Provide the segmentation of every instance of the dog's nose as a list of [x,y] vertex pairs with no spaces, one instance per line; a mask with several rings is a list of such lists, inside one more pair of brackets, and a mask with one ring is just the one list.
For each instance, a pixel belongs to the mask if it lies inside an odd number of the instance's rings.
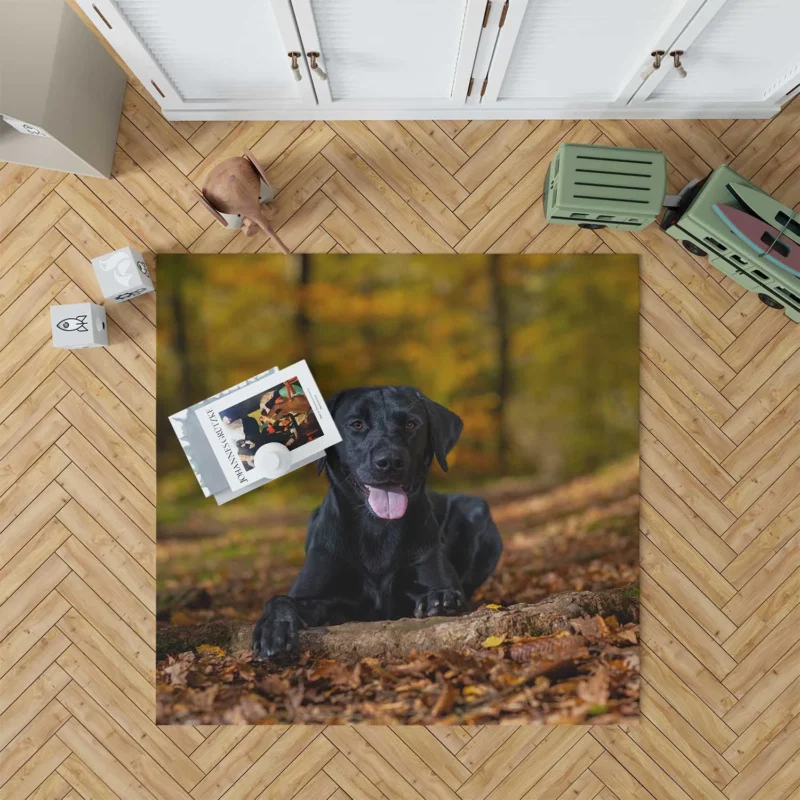
[[373,455],[373,465],[379,471],[385,473],[392,471],[399,471],[404,469],[406,465],[406,457],[402,452],[394,450],[380,450]]

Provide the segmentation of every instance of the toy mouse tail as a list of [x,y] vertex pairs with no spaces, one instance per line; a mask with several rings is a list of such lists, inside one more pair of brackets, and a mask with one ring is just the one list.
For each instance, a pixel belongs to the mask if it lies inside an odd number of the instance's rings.
[[276,242],[282,253],[286,254],[290,254],[290,250],[277,234],[267,220],[261,215],[258,216],[257,223],[262,230]]

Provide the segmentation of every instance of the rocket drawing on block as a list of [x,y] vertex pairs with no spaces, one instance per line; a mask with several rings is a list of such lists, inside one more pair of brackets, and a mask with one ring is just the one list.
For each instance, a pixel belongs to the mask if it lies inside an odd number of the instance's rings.
[[83,302],[75,304],[65,305],[58,304],[50,307],[51,325],[54,346],[69,349],[104,346],[108,345],[108,334],[105,308],[90,302]]
[[63,319],[57,323],[57,326],[60,330],[65,331],[88,332],[88,326],[86,322],[87,315],[81,315],[75,317]]

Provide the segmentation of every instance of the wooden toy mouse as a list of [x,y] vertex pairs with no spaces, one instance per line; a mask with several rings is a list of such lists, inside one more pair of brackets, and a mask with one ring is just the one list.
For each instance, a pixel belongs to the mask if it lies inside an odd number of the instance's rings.
[[203,203],[213,216],[225,227],[234,228],[243,227],[245,234],[252,237],[259,227],[276,242],[282,252],[288,254],[290,251],[271,226],[261,193],[262,182],[270,189],[266,174],[249,150],[245,149],[243,156],[229,158],[219,163],[208,175],[201,196]]

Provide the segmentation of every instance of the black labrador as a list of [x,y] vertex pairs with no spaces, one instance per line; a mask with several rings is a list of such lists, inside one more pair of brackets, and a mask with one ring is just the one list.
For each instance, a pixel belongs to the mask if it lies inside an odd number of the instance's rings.
[[327,404],[344,441],[327,450],[318,471],[326,470],[331,488],[309,521],[306,542],[306,560],[288,595],[273,596],[266,604],[252,636],[256,656],[276,658],[297,652],[299,628],[306,626],[332,625],[347,622],[458,614],[465,610],[472,593],[493,572],[502,550],[502,542],[485,500],[461,494],[442,494],[426,490],[426,476],[434,457],[447,472],[447,456],[461,434],[463,422],[456,414],[410,387],[362,387],[337,393]]

